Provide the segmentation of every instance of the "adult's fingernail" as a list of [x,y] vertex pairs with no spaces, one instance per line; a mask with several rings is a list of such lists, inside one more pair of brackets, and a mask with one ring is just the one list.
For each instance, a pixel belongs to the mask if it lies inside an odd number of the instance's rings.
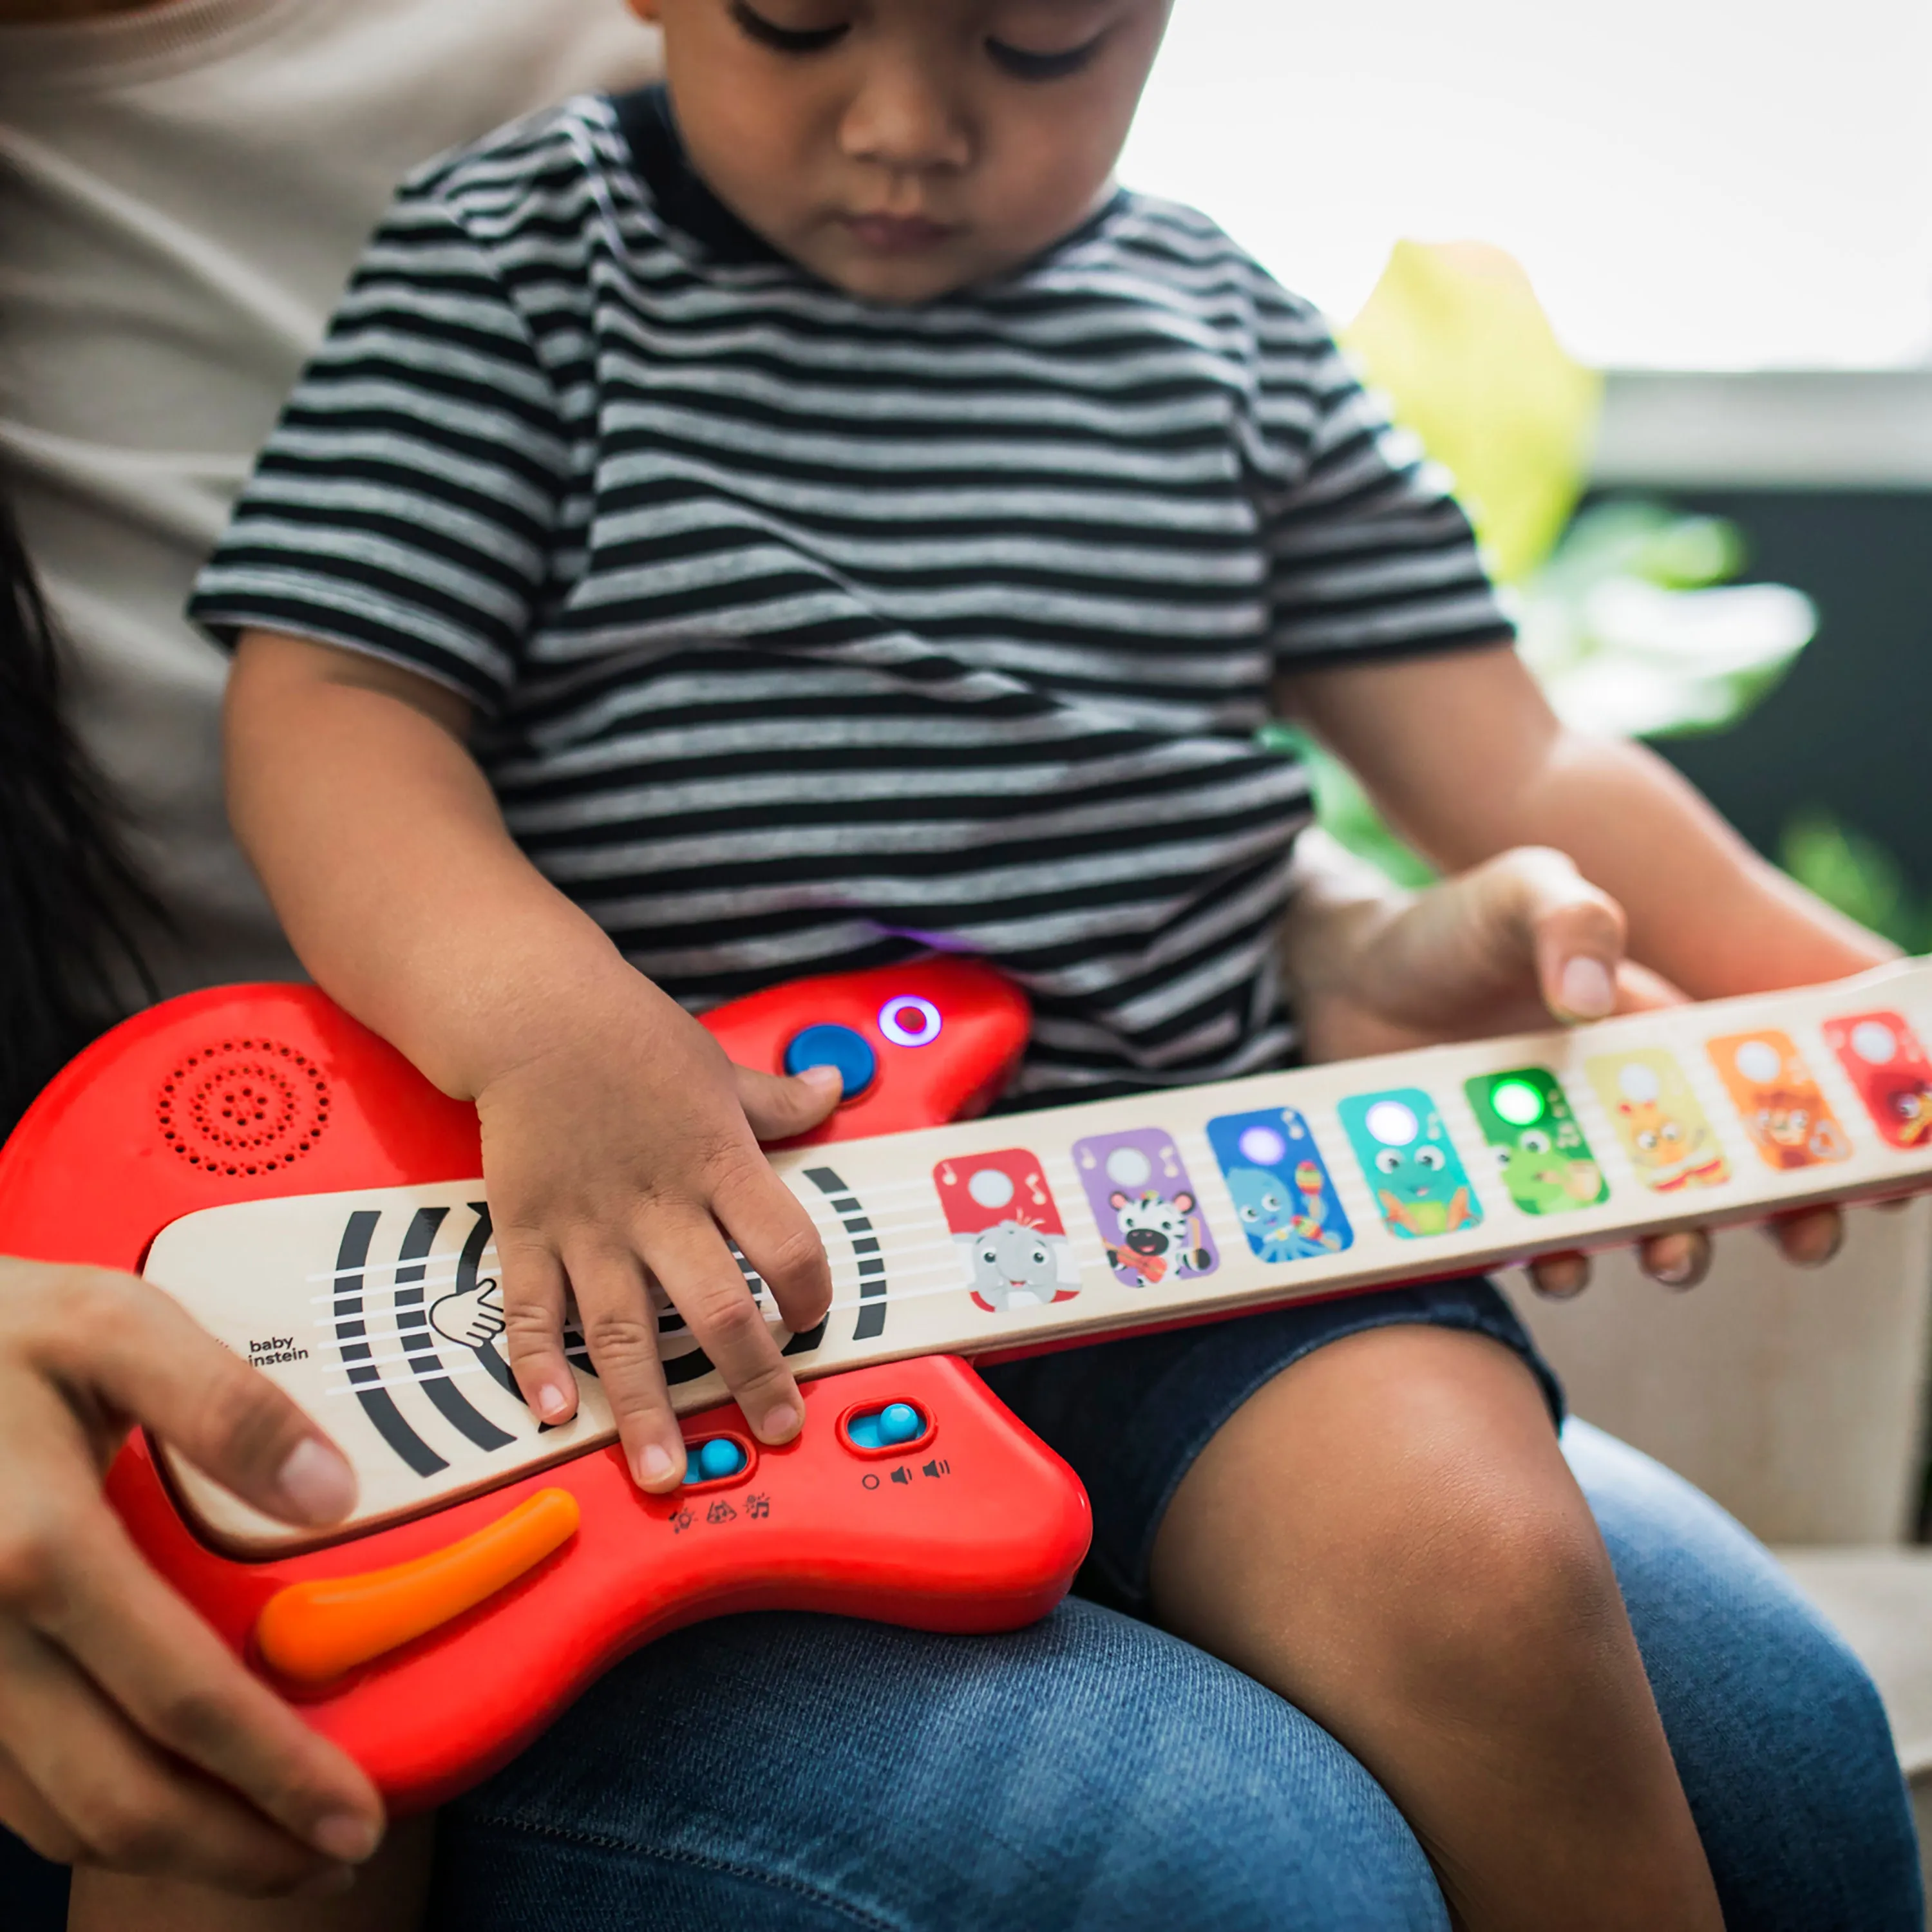
[[540,1412],[547,1420],[559,1420],[568,1410],[571,1405],[569,1392],[562,1385],[554,1383],[545,1383],[537,1391],[537,1405]]
[[1594,1019],[1606,1016],[1614,1010],[1616,991],[1610,973],[1600,960],[1586,956],[1572,958],[1564,968],[1559,980],[1559,994],[1564,1010],[1582,1019]]
[[808,1085],[821,1091],[843,1090],[844,1077],[837,1068],[830,1066],[814,1066],[803,1070],[798,1077]]
[[380,1826],[353,1813],[342,1812],[327,1815],[316,1825],[311,1840],[324,1854],[346,1864],[358,1864],[367,1860],[375,1851],[382,1836]]
[[800,1426],[802,1420],[796,1407],[789,1403],[779,1403],[766,1412],[759,1433],[764,1440],[772,1442],[787,1441]]
[[284,1462],[277,1480],[280,1492],[302,1520],[319,1524],[334,1522],[346,1515],[356,1502],[356,1482],[351,1468],[339,1454],[311,1436],[298,1443]]
[[655,1443],[646,1445],[640,1455],[637,1466],[640,1484],[646,1486],[663,1484],[674,1473],[676,1465],[670,1454],[662,1446]]

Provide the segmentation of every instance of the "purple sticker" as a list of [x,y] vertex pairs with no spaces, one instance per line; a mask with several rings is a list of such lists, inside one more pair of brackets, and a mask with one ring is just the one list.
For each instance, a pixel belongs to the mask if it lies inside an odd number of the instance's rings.
[[1116,1279],[1125,1286],[1137,1287],[1208,1274],[1219,1266],[1219,1257],[1198,1198],[1170,1136],[1157,1128],[1088,1138],[1074,1144],[1073,1158]]

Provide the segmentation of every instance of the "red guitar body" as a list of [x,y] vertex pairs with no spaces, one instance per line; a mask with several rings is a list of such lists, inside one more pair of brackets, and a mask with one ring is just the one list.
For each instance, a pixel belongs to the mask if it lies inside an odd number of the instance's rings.
[[[301,1555],[244,1562],[211,1549],[190,1528],[145,1440],[133,1438],[110,1472],[108,1495],[150,1561],[242,1657],[297,1698],[307,1719],[364,1766],[398,1812],[442,1802],[508,1759],[616,1659],[656,1634],[716,1614],[772,1606],[838,1612],[944,1631],[1016,1628],[1046,1613],[1065,1592],[1089,1539],[1087,1500],[1072,1472],[1004,1409],[962,1361],[944,1357],[852,1371],[803,1384],[807,1420],[796,1441],[778,1450],[756,1446],[734,1406],[683,1419],[688,1442],[730,1436],[747,1458],[734,1474],[656,1498],[635,1489],[615,1448],[596,1450],[427,1516]],[[187,1213],[232,1202],[465,1179],[482,1171],[475,1110],[437,1094],[396,1052],[310,988],[264,985],[172,1000],[106,1034],[53,1082],[0,1154],[0,1253],[137,1270],[159,1231]],[[929,960],[766,992],[706,1016],[706,1023],[739,1062],[778,1072],[806,1028],[805,1064],[826,1044],[841,1065],[871,1077],[813,1139],[850,1138],[943,1123],[988,1105],[1024,1046],[1028,1013],[1022,996],[983,967]],[[261,1665],[253,1636],[263,1606],[291,1586],[368,1574],[442,1551],[544,1491],[574,1498],[577,1528],[534,1568],[442,1626],[306,1694]],[[859,1447],[846,1424],[898,1402],[917,1411],[924,1432],[893,1448]]]

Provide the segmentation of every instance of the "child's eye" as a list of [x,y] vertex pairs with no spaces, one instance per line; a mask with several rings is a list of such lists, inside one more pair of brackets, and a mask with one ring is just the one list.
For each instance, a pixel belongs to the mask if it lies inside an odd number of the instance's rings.
[[850,23],[842,22],[823,28],[808,29],[788,28],[766,18],[741,0],[733,0],[730,11],[736,26],[751,39],[774,50],[791,55],[808,55],[829,49],[848,33]]
[[1073,49],[1051,52],[1036,52],[1018,48],[995,39],[988,39],[986,49],[994,63],[1016,80],[1041,83],[1069,77],[1088,65],[1105,38],[1103,34]]

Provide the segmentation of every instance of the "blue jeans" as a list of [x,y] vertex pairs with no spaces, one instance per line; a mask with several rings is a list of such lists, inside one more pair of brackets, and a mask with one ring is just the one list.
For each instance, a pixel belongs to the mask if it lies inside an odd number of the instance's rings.
[[[1040,1626],[1003,1638],[944,1639],[832,1618],[778,1614],[729,1619],[679,1634],[630,1659],[518,1762],[445,1814],[434,1922],[465,1932],[692,1932],[783,1927],[804,1932],[976,1932],[998,1925],[1038,1932],[1208,1932],[1291,1926],[1306,1932],[1446,1928],[1445,1910],[1420,1846],[1369,1774],[1327,1732],[1255,1682],[1147,1625],[1076,1598]],[[1864,1672],[1750,1538],[1707,1499],[1654,1462],[1584,1425],[1569,1424],[1564,1444],[1604,1532],[1732,1932],[1922,1932],[1922,1907],[1912,1825],[1884,1714]]]

